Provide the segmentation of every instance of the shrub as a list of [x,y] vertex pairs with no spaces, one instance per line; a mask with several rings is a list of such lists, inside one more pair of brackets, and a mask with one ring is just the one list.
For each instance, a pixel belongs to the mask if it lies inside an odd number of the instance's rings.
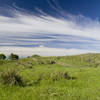
[[40,57],[42,56],[36,54],[31,57],[37,57],[35,58]]
[[47,64],[55,64],[56,62],[52,60],[48,61],[47,60]]
[[65,80],[73,79],[73,77],[70,77],[68,73],[66,72],[54,72],[56,73],[52,73],[51,76],[50,76],[53,81],[59,81],[61,79],[67,79]]
[[57,63],[53,60],[44,60],[38,59],[38,64],[54,64]]
[[15,70],[9,70],[6,72],[1,74],[1,77],[3,84],[6,84],[11,86],[14,85],[24,86],[21,78],[17,73]]
[[6,58],[7,57],[3,54],[0,54],[0,60],[5,60]]
[[45,62],[41,60],[38,60],[38,64],[41,64],[39,65],[44,64],[45,64]]
[[19,58],[19,56],[15,54],[11,53],[9,56],[9,59],[12,60],[18,60]]

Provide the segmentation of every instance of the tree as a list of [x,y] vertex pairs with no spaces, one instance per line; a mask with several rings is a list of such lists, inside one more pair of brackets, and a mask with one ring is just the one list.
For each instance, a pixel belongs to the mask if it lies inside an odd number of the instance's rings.
[[11,53],[9,56],[9,59],[12,60],[18,60],[19,58],[19,56],[15,54]]
[[5,60],[6,58],[7,57],[3,54],[0,54],[0,60]]

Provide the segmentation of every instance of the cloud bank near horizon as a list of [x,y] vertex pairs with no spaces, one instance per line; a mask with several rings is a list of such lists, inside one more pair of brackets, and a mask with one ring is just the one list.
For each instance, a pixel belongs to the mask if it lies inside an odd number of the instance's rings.
[[0,49],[0,53],[3,53],[7,55],[7,56],[11,54],[12,53],[14,53],[20,55],[20,57],[26,57],[31,56],[35,54],[37,54],[43,56],[63,56],[72,55],[83,54],[88,53],[92,53],[93,51],[84,50],[76,49],[69,49],[59,48],[61,49],[55,48],[50,48],[42,46],[38,47],[28,47],[30,48],[24,47],[1,47]]

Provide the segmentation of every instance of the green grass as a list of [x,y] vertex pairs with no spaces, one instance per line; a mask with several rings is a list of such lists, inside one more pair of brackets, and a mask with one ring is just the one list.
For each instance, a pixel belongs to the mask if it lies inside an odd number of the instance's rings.
[[[33,57],[17,60],[19,61],[3,61],[0,65],[0,100],[100,100],[100,66],[99,62],[100,58],[100,54],[87,54],[83,55],[74,56],[56,57]],[[12,86],[8,84],[3,84],[1,78],[2,80],[2,76],[1,73],[6,73],[10,70],[12,70],[12,69],[17,71],[17,74],[21,77],[22,83],[23,81],[24,86],[16,85],[18,86],[14,85]],[[56,62],[52,64],[51,61],[52,61]],[[66,78],[66,73],[69,76],[67,77]]]

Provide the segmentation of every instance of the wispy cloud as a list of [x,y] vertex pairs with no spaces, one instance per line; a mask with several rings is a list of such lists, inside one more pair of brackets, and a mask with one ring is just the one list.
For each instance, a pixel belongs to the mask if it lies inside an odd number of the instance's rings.
[[[27,49],[27,47],[39,47],[37,46],[42,45],[46,46],[46,47],[39,50],[42,50],[46,49],[47,46],[48,48],[48,50],[53,52],[54,51],[58,49],[53,49],[54,48],[63,48],[65,52],[65,53],[61,50],[59,51],[62,51],[61,55],[65,54],[66,52],[67,54],[66,48],[71,49],[72,49],[78,53],[80,53],[81,50],[88,51],[98,51],[100,50],[99,45],[100,47],[100,22],[97,20],[93,20],[89,18],[87,18],[81,15],[76,16],[68,14],[68,17],[54,17],[46,14],[41,11],[42,14],[41,14],[37,16],[33,14],[23,13],[16,11],[13,13],[13,17],[9,17],[0,15],[0,49],[2,52],[6,50],[6,54],[9,51],[13,52],[11,46],[13,46],[16,52],[22,49],[27,52],[31,50],[31,52],[35,51],[31,48]],[[82,49],[80,50],[75,50],[77,49]],[[23,46],[22,48],[19,46]],[[72,53],[73,54],[71,51],[70,54]],[[59,53],[58,53],[55,55],[59,54]],[[50,49],[51,47],[52,49]],[[37,50],[36,48],[35,50]],[[40,52],[42,51],[38,51]],[[68,51],[69,53],[69,50]]]
[[[93,21],[84,17],[79,16],[75,18],[75,16],[71,16],[71,19],[75,19],[73,20],[69,20],[65,18],[58,18],[47,15],[47,16],[42,15],[38,16],[26,14],[22,14],[17,12],[14,17],[10,17],[0,16],[0,35],[3,36],[23,36],[23,35],[27,36],[39,33],[41,34],[39,35],[44,34],[52,34],[56,33],[54,34],[67,35],[78,36],[82,37],[91,38],[98,40],[100,40],[100,27],[99,29],[100,25],[100,22],[98,21]],[[84,22],[82,21],[85,20]],[[84,24],[84,28],[83,26]]]

